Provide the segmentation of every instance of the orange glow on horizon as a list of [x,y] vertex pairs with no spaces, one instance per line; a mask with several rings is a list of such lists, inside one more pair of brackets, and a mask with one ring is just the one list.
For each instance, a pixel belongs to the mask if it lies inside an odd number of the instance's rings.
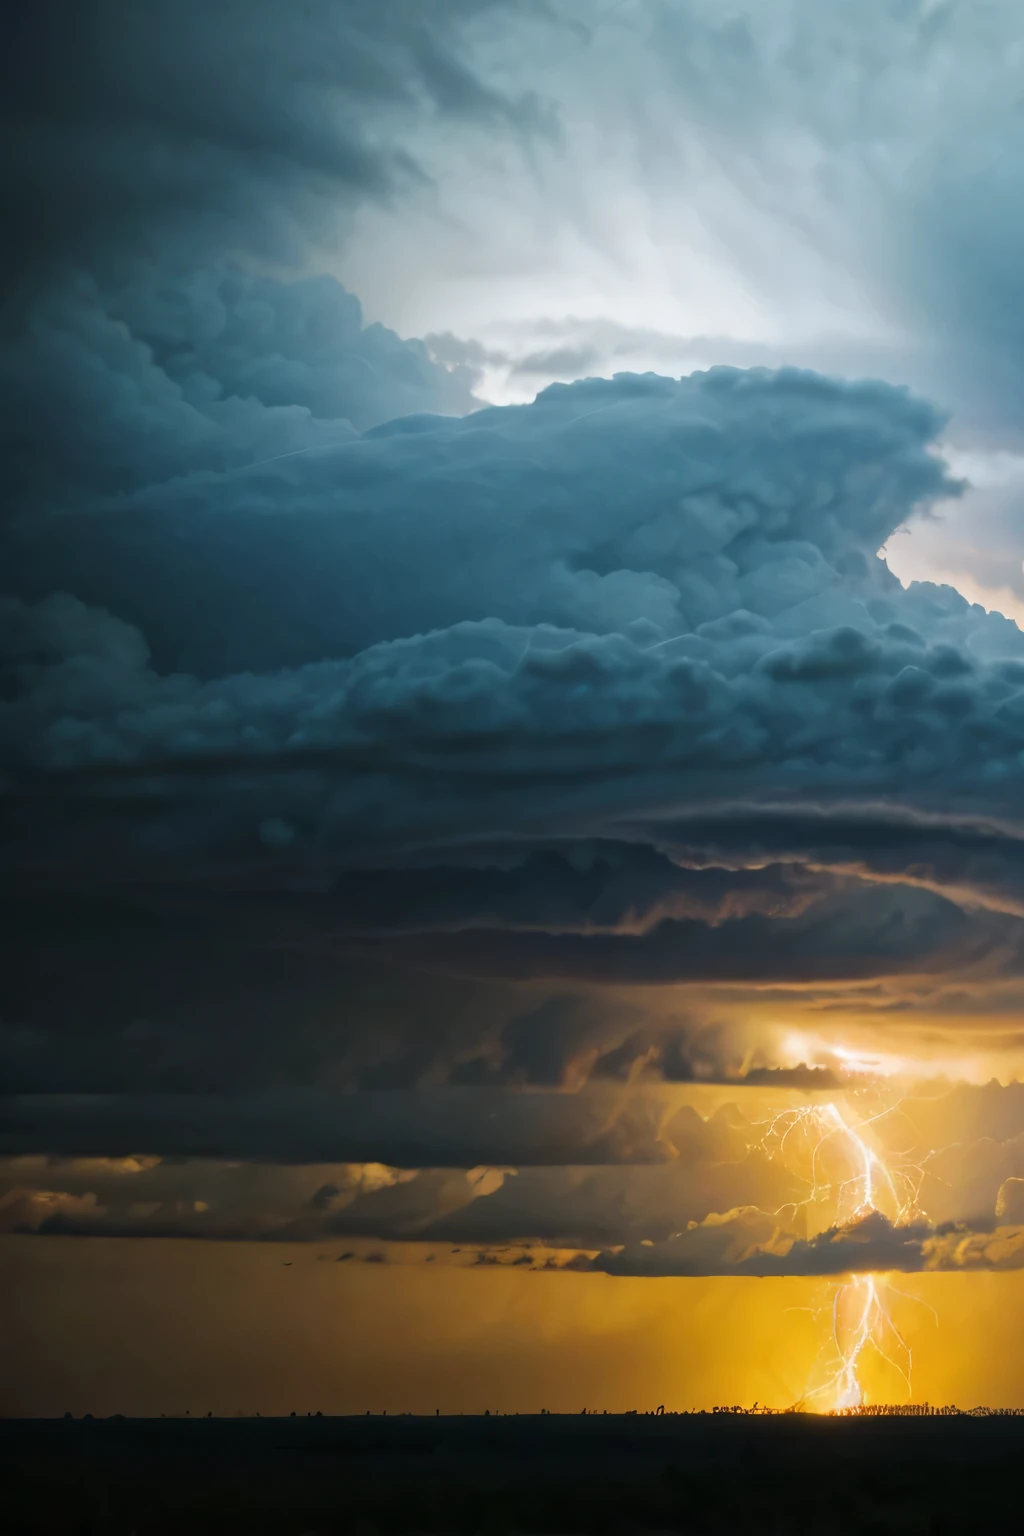
[[[337,1412],[515,1412],[647,1409],[691,1410],[736,1403],[789,1409],[821,1381],[834,1284],[802,1278],[659,1280],[517,1270],[321,1264],[309,1245],[200,1243],[174,1240],[0,1238],[0,1299],[17,1322],[0,1391],[0,1413],[35,1415],[184,1412]],[[913,1360],[914,1401],[1015,1407],[1024,1401],[1024,1359],[1005,1345],[1024,1301],[1024,1272],[901,1276],[892,1306]],[[858,1358],[859,1376],[866,1401],[904,1402],[908,1389],[891,1362],[869,1347]]]

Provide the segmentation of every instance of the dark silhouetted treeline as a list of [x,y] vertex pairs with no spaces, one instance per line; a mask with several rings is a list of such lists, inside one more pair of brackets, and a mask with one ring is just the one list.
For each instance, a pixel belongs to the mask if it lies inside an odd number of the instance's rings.
[[693,1414],[663,1412],[520,1415],[306,1417],[213,1419],[200,1414],[152,1420],[116,1418],[0,1422],[0,1528],[5,1536],[306,1536],[646,1536],[667,1533],[849,1536],[861,1532],[924,1536],[1018,1528],[1024,1429],[1019,1412],[932,1408],[924,1404],[868,1408],[834,1416],[729,1409]]

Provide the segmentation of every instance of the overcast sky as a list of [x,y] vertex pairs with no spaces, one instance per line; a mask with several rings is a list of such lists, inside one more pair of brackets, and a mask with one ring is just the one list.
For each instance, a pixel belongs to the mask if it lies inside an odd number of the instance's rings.
[[[176,1319],[263,1271],[266,1242],[301,1244],[299,1269],[329,1260],[338,1295],[368,1296],[349,1274],[383,1260],[428,1314],[426,1264],[503,1275],[541,1328],[555,1269],[593,1298],[669,1276],[681,1287],[778,1277],[796,1293],[852,1272],[942,1273],[1017,1270],[1024,1262],[1024,823],[1024,440],[1023,22],[1011,3],[658,0],[218,0],[49,2],[2,12],[3,254],[0,777],[5,953],[0,975],[0,1225],[9,1274],[41,1276],[27,1337],[51,1339],[43,1387],[27,1351],[0,1407],[49,1413],[88,1396],[91,1360],[55,1321],[63,1288],[82,1284],[103,1318],[105,1278],[210,1244],[194,1288],[162,1287]],[[736,1359],[691,1342],[690,1403],[728,1386]],[[888,1180],[848,1200],[863,1125]],[[403,1366],[376,1314],[382,1393],[399,1389]],[[172,1350],[154,1377],[124,1388],[158,1412]],[[1012,1401],[1024,1358],[976,1389]],[[421,1386],[432,1355],[425,1337],[402,1358]],[[507,1349],[481,1301],[481,1350]],[[766,1402],[792,1385],[754,1377]]]

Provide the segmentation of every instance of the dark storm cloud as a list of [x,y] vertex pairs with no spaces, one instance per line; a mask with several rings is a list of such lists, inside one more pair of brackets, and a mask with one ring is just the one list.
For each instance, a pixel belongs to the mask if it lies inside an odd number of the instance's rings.
[[[464,1062],[501,1061],[503,1030],[536,1010],[540,999],[528,989],[427,976],[396,966],[387,954],[379,965],[300,943],[287,910],[268,925],[246,915],[225,923],[223,911],[190,903],[151,907],[129,888],[115,901],[89,900],[87,892],[40,905],[13,897],[4,924],[5,963],[0,974],[0,1078],[10,1091],[270,1094],[286,1089],[408,1088],[446,1082]],[[627,1008],[612,1025],[609,1008],[579,1000],[554,1033],[567,1064],[573,1057],[566,1037],[578,1035],[580,1018],[589,1018],[595,1038],[613,1047],[643,1022]]]
[[[660,1166],[628,1169],[624,1167],[524,1169],[505,1179],[487,1198],[464,1203],[457,1210],[439,1215],[423,1233],[431,1239],[469,1245],[499,1245],[529,1240],[555,1247],[599,1248],[610,1244],[666,1242],[685,1223],[749,1197],[773,1209],[799,1199],[804,1191],[800,1180],[756,1151],[737,1155],[722,1134],[724,1156],[683,1157]],[[342,1218],[354,1222],[369,1213],[352,1211]]]
[[140,6],[125,0],[41,0],[37,5],[3,5],[0,86],[5,275],[34,282],[57,264],[116,269],[159,248],[167,260],[242,247],[304,258],[311,234],[332,237],[339,214],[359,198],[385,196],[427,174],[407,145],[410,131],[441,116],[528,133],[551,127],[544,109],[530,94],[507,96],[475,75],[461,45],[463,23],[502,7],[487,0],[442,0],[427,7],[405,0],[313,0],[285,9],[269,0],[160,0]]
[[[1024,1107],[1020,1087],[994,1084],[912,1094],[865,1123],[897,1180],[908,1174],[927,1213],[897,1223],[878,1211],[814,1231],[809,1205],[822,1198],[826,1181],[849,1172],[838,1144],[815,1173],[793,1138],[727,1104],[706,1119],[664,1090],[627,1095],[591,1090],[572,1095],[447,1092],[235,1100],[170,1097],[100,1101],[88,1098],[7,1099],[2,1106],[7,1147],[63,1148],[68,1156],[29,1154],[0,1158],[0,1226],[7,1231],[328,1242],[335,1239],[454,1245],[470,1254],[503,1249],[506,1263],[519,1244],[606,1251],[593,1267],[629,1274],[837,1274],[875,1270],[1014,1267],[1021,1262],[1020,1190],[1024,1183]],[[412,1166],[335,1158],[402,1151]],[[109,1146],[136,1149],[118,1157],[88,1153]],[[538,1163],[501,1161],[513,1152]]]
[[[1015,860],[1024,729],[1024,640],[1014,626],[939,588],[901,589],[876,552],[910,515],[958,493],[936,453],[943,413],[899,388],[802,372],[720,369],[681,380],[629,375],[548,389],[531,406],[471,411],[474,380],[495,355],[441,336],[426,346],[364,321],[356,299],[320,268],[354,206],[425,181],[432,128],[457,123],[513,136],[551,133],[550,114],[528,93],[498,91],[474,66],[467,25],[495,8],[480,0],[303,5],[54,3],[6,19],[5,149],[18,313],[9,305],[0,397],[7,436],[0,620],[0,821],[7,873],[0,1027],[3,1086],[40,1096],[8,1100],[1,1130],[8,1153],[111,1153],[410,1167],[415,1179],[339,1174],[224,1215],[181,1174],[141,1170],[134,1203],[79,1178],[34,1188],[11,1220],[54,1229],[396,1237],[434,1232],[454,1241],[667,1242],[680,1221],[792,1199],[791,1180],[720,1124],[668,1122],[628,1098],[602,1118],[574,1094],[493,1095],[496,1086],[561,1089],[662,1078],[820,1087],[686,1006],[659,1016],[594,983],[835,984],[892,975],[986,979],[1020,972]],[[523,367],[576,369],[587,339],[551,337]],[[524,1167],[486,1187],[457,1170],[498,1163]],[[971,1188],[1018,1176],[1005,1150]],[[614,1164],[668,1158],[633,1183]]]
[[111,496],[200,470],[244,472],[249,464],[330,447],[355,438],[356,431],[410,411],[466,411],[474,402],[464,375],[432,364],[422,343],[403,340],[381,325],[364,326],[359,302],[327,275],[284,280],[246,272],[234,263],[178,271],[171,280],[153,263],[135,267],[129,279],[115,284],[82,274],[45,292],[26,313],[26,322],[0,355],[0,396],[4,403],[6,519],[28,520],[44,511],[101,505]]
[[1024,847],[1015,824],[983,814],[942,816],[900,815],[893,806],[864,807],[853,813],[841,808],[765,806],[754,810],[739,805],[720,815],[713,814],[652,828],[650,833],[672,859],[688,866],[719,868],[761,866],[767,861],[881,881],[896,880],[945,891],[972,904],[1020,916],[1024,909],[1022,890]]
[[[530,94],[507,96],[474,76],[464,44],[465,27],[503,7],[488,0],[445,0],[428,8],[406,0],[311,1],[286,12],[269,0],[159,0],[141,7],[124,0],[44,0],[37,6],[4,5],[0,121],[5,288],[2,404],[4,517],[28,517],[201,468],[223,468],[341,441],[357,429],[416,410],[466,410],[473,402],[465,372],[437,367],[419,342],[404,342],[382,326],[363,327],[358,302],[330,276],[309,272],[312,248],[334,249],[359,203],[394,196],[428,176],[407,146],[447,124],[527,138],[551,130],[551,118]],[[267,259],[297,278],[269,277]]]
[[751,870],[683,869],[647,845],[598,842],[568,848],[536,850],[518,856],[513,848],[480,850],[476,866],[450,864],[404,869],[399,880],[390,868],[344,871],[295,918],[309,936],[415,934],[487,928],[557,932],[644,932],[669,917],[716,923],[755,913],[786,918],[801,913],[830,885],[829,876],[807,877],[800,867],[775,866]]
[[751,983],[856,981],[890,975],[965,971],[1019,974],[1024,958],[1016,922],[969,915],[953,903],[924,892],[890,888],[860,891],[818,901],[804,911],[778,920],[754,915],[712,925],[696,921],[664,920],[648,933],[595,936],[500,932],[483,925],[470,934],[410,942],[399,951],[422,960],[428,951],[441,963],[477,974],[546,976],[620,982],[625,984],[726,981]]
[[[778,1069],[750,1030],[733,1027],[676,999],[653,1013],[635,997],[605,996],[593,988],[476,978],[410,966],[387,944],[371,959],[319,936],[321,899],[275,898],[266,916],[247,899],[236,912],[188,893],[162,902],[130,886],[114,901],[86,888],[60,901],[15,898],[3,910],[5,962],[0,975],[0,1082],[8,1093],[239,1094],[271,1102],[279,1093],[487,1086],[575,1089],[589,1081],[626,1085],[643,1081],[756,1083],[825,1089],[834,1079],[809,1069]],[[462,1134],[456,1112],[472,1112],[472,1096],[453,1098],[451,1135]],[[116,1117],[116,1102],[96,1109]],[[399,1161],[394,1148],[374,1155]]]
[[[2,719],[7,755],[28,769],[176,772],[173,840],[211,842],[207,775],[237,777],[222,835],[229,844],[323,851],[450,838],[457,818],[461,837],[580,824],[586,833],[670,797],[742,795],[810,782],[849,794],[932,794],[937,781],[970,784],[1016,772],[1016,682],[1000,656],[1020,646],[1020,632],[946,594],[903,593],[870,551],[909,506],[946,486],[927,444],[938,423],[931,410],[882,385],[846,386],[806,375],[715,372],[680,382],[624,379],[550,390],[531,407],[479,412],[461,421],[414,420],[320,455],[295,456],[244,475],[204,475],[159,487],[129,512],[40,523],[10,541],[14,582],[72,586],[138,621],[179,664],[182,651],[203,671],[325,652],[337,658],[282,671],[199,677],[157,671],[136,628],[64,597],[6,604],[4,616],[13,695]],[[102,800],[76,806],[103,822]]]
[[[641,1237],[643,1231],[664,1232],[669,1218],[641,1214],[642,1188],[631,1190],[632,1210],[615,1204],[614,1169],[589,1175],[590,1188],[573,1187],[558,1170],[536,1170],[552,1189],[530,1188],[519,1223],[507,1208],[498,1219],[500,1197],[519,1181],[492,1171],[399,1173],[393,1170],[353,1167],[324,1169],[334,1181],[315,1189],[292,1170],[228,1169],[208,1164],[132,1168],[109,1160],[106,1168],[67,1165],[17,1170],[23,1182],[0,1191],[0,1232],[53,1237],[102,1236],[326,1244],[339,1240],[422,1245],[419,1260],[456,1240],[468,1263],[479,1265],[534,1263],[533,1247],[591,1250],[569,1259],[551,1257],[537,1267],[640,1277],[842,1277],[869,1273],[1003,1271],[1024,1268],[1024,1227],[1013,1222],[894,1224],[877,1211],[807,1239],[798,1238],[757,1207],[741,1207],[694,1221],[674,1237]],[[338,1254],[338,1260],[389,1261],[386,1249]],[[613,1233],[623,1245],[592,1255]],[[548,1237],[533,1236],[538,1225],[551,1228]],[[47,1187],[48,1182],[103,1191]],[[0,1187],[9,1182],[0,1168]]]
[[[475,1147],[464,1138],[451,1165],[402,1168],[375,1162],[297,1162],[282,1164],[251,1157],[227,1162],[177,1153],[163,1160],[152,1154],[68,1157],[24,1155],[0,1163],[0,1222],[6,1230],[159,1236],[261,1238],[301,1241],[362,1238],[464,1245],[468,1248],[528,1241],[595,1248],[611,1243],[667,1240],[683,1220],[701,1220],[708,1211],[746,1197],[777,1205],[798,1198],[804,1186],[792,1173],[747,1150],[742,1119],[719,1115],[705,1121],[691,1109],[650,1102],[646,1113],[593,1094],[588,1109],[529,1103],[533,1095],[507,1095],[508,1107],[494,1114],[498,1098],[473,1095],[498,1121],[489,1127],[485,1112],[466,1106],[476,1118]],[[253,1105],[188,1105],[152,1102],[121,1105],[124,1132],[194,1146],[201,1127],[219,1144],[246,1120],[249,1147],[267,1145],[266,1122]],[[420,1125],[419,1153],[446,1150],[453,1138],[440,1124],[443,1111],[465,1117],[450,1096],[380,1107],[386,1124],[370,1138],[377,1149],[385,1144],[389,1110],[401,1109],[409,1149]],[[105,1123],[95,1103],[8,1103],[3,1107],[23,1128],[33,1117],[65,1116],[58,1138],[80,1146],[91,1125],[103,1137]],[[351,1111],[335,1103],[328,1111],[308,1103],[314,1130],[292,1134],[314,1152],[357,1145],[355,1136],[337,1131]],[[516,1168],[473,1163],[474,1150],[499,1151],[541,1147],[548,1162]],[[368,1121],[376,1096],[366,1095],[367,1104],[351,1106],[352,1122]],[[599,1139],[569,1146],[575,1128]],[[559,1165],[559,1148],[583,1161]],[[656,1132],[660,1138],[644,1147],[635,1138]],[[627,1161],[634,1149],[655,1162]],[[315,1135],[329,1123],[334,1131]]]
[[229,1158],[296,1164],[376,1162],[404,1168],[466,1168],[480,1164],[529,1165],[662,1162],[684,1154],[688,1162],[732,1144],[722,1127],[706,1125],[692,1110],[677,1112],[666,1098],[593,1090],[577,1095],[522,1093],[480,1088],[360,1092],[346,1095],[300,1092],[263,1095],[32,1095],[4,1097],[0,1114],[0,1152],[9,1154],[61,1152],[76,1156],[128,1155],[131,1150],[172,1157]]
[[[166,464],[156,463],[152,483],[81,519],[37,520],[10,537],[10,586],[40,596],[62,587],[142,628],[161,665],[213,678],[227,671],[315,663],[416,636],[413,652],[381,652],[376,659],[426,667],[475,655],[529,682],[531,666],[516,666],[533,633],[528,664],[585,637],[626,633],[651,664],[717,662],[730,673],[821,628],[871,621],[870,606],[902,601],[906,622],[963,631],[963,617],[911,603],[873,557],[880,543],[912,508],[955,491],[929,447],[942,422],[934,408],[884,384],[848,385],[792,370],[778,374],[721,370],[679,381],[635,376],[547,389],[532,406],[483,410],[461,420],[414,418],[324,450],[222,473],[200,472],[168,480]],[[250,313],[236,340],[235,370],[258,371],[272,349]],[[127,421],[124,441],[133,456],[146,452],[146,439]],[[182,460],[194,451],[178,420],[167,431],[183,439]],[[904,659],[929,668],[928,648]],[[666,653],[649,647],[679,639],[687,642]],[[857,669],[852,655],[838,671]]]
[[[415,980],[438,968],[502,977],[808,984],[897,975],[1016,972],[1019,943],[1012,915],[967,913],[941,895],[949,869],[915,892],[897,883],[918,866],[883,849],[884,870],[865,855],[890,823],[953,826],[952,802],[1011,804],[1018,771],[1021,634],[942,589],[901,590],[873,551],[910,507],[952,490],[929,446],[941,423],[933,408],[883,384],[848,385],[806,374],[717,371],[678,382],[643,376],[551,389],[530,407],[481,411],[463,420],[421,416],[241,472],[202,470],[121,495],[118,507],[19,520],[7,536],[16,595],[0,608],[6,669],[0,729],[9,776],[4,814],[9,867],[59,898],[83,1031],[69,1026],[70,969],[49,980],[45,961],[10,988],[4,1048],[20,1087],[229,1091],[274,1081],[401,1087],[424,1081],[571,1085],[590,1077],[722,1075],[745,1065],[694,1045],[694,1021],[664,1029],[593,1006],[543,1009],[550,996],[509,1004]],[[217,327],[205,338],[194,307],[146,321],[165,376],[198,368],[263,382],[257,417],[286,377],[307,401],[341,386],[309,361],[262,366],[292,334],[293,292],[235,280],[233,309],[215,284]],[[821,858],[788,826],[794,857],[759,858],[755,830],[798,794],[818,805],[790,818],[860,817],[859,858]],[[366,1010],[344,970],[406,965],[411,1004]],[[97,881],[124,881],[121,913],[97,903]],[[145,441],[132,426],[124,438],[145,480]],[[88,927],[72,913],[83,892],[93,908]],[[749,817],[746,853],[727,833]]]
[[[378,1164],[281,1165],[129,1156],[70,1159],[26,1156],[0,1162],[0,1230],[54,1236],[103,1235],[323,1243],[354,1239],[450,1246],[474,1256],[504,1249],[504,1262],[523,1244],[557,1248],[606,1249],[586,1267],[620,1275],[836,1276],[868,1272],[1018,1268],[1024,1263],[1024,1234],[1018,1221],[1020,1177],[1003,1182],[994,1212],[939,1222],[921,1217],[898,1224],[876,1210],[808,1237],[799,1236],[802,1182],[756,1152],[735,1162],[679,1159],[657,1167],[617,1166],[400,1170]],[[730,1204],[753,1198],[761,1204]]]
[[732,1275],[761,1277],[787,1275],[831,1277],[874,1272],[949,1271],[971,1269],[1005,1270],[1024,1268],[1024,1227],[987,1225],[979,1229],[963,1223],[935,1226],[925,1221],[896,1226],[876,1210],[847,1225],[828,1229],[807,1240],[795,1239],[777,1228],[762,1210],[736,1210],[700,1223],[666,1243],[632,1247],[616,1254],[603,1254],[592,1266],[607,1273],[657,1276]]

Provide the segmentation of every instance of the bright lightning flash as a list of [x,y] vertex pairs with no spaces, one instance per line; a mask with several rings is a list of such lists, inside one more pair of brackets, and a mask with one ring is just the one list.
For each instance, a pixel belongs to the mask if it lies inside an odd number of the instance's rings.
[[784,1111],[769,1121],[760,1146],[770,1157],[781,1157],[798,1150],[809,1150],[811,1171],[810,1190],[801,1207],[827,1199],[835,1199],[835,1223],[846,1224],[876,1210],[882,1211],[896,1224],[903,1224],[919,1215],[918,1198],[924,1168],[901,1159],[892,1167],[869,1144],[861,1132],[896,1111],[898,1105],[853,1126],[833,1101],[823,1105],[814,1104]]
[[912,1351],[893,1320],[889,1308],[890,1287],[884,1277],[868,1274],[858,1276],[837,1288],[832,1300],[832,1342],[835,1352],[836,1366],[822,1385],[806,1393],[805,1401],[831,1400],[831,1407],[836,1410],[861,1406],[865,1399],[859,1372],[865,1353],[872,1349],[902,1377],[909,1395],[911,1389]]
[[[810,1156],[810,1191],[800,1207],[827,1201],[834,1206],[834,1223],[844,1225],[880,1210],[897,1226],[920,1216],[918,1197],[923,1175],[923,1167],[900,1160],[892,1165],[871,1146],[863,1134],[870,1126],[899,1107],[895,1106],[854,1126],[834,1102],[786,1110],[767,1123],[761,1146],[770,1157],[783,1157],[802,1152]],[[911,1391],[912,1352],[890,1313],[888,1296],[896,1294],[883,1277],[865,1273],[838,1285],[830,1301],[832,1366],[824,1383],[805,1393],[804,1402],[819,1402],[834,1410],[858,1407],[865,1401],[860,1372],[867,1354],[873,1352],[897,1371]]]

